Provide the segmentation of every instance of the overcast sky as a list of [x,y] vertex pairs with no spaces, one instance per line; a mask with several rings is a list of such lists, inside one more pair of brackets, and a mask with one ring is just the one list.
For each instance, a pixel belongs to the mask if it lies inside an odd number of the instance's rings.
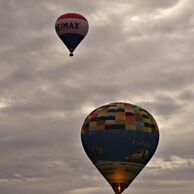
[[[80,139],[80,130],[85,117],[94,109],[109,102],[122,101],[127,102],[141,106],[150,112],[156,120],[160,129],[160,139],[157,152],[147,166],[124,193],[137,194],[162,194],[166,193],[175,194],[193,194],[194,186],[194,85],[194,56],[193,52],[194,44],[194,0],[52,0],[0,0],[0,193],[5,194],[100,194],[104,193],[113,194],[112,189],[91,163],[83,150]],[[69,52],[57,36],[54,27],[56,19],[61,15],[70,12],[80,13],[86,17],[90,25],[88,35],[75,51],[74,57],[69,57]]]

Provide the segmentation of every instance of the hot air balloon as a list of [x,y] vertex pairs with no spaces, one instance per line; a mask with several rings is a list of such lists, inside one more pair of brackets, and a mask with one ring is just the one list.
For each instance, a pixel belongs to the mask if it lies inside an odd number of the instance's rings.
[[89,27],[87,19],[83,16],[79,14],[75,13],[66,13],[68,14],[61,15],[56,21],[55,26],[56,32],[59,37],[70,51],[70,56],[73,56],[73,52],[75,49],[84,38],[86,36]]
[[111,186],[116,194],[122,193],[130,184],[145,166],[153,155],[157,147],[159,139],[159,132],[157,124],[152,115],[141,107],[127,103],[118,102],[120,103],[113,103],[99,107],[87,116],[83,124],[81,131],[81,137],[83,148],[90,159],[95,166],[108,182]]

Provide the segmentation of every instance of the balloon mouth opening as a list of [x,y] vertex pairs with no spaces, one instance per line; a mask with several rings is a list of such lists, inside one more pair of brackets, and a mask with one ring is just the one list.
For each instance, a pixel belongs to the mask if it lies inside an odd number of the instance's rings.
[[120,183],[117,183],[113,184],[115,183],[111,184],[112,187],[115,193],[115,194],[119,194],[123,192],[127,187],[129,185]]

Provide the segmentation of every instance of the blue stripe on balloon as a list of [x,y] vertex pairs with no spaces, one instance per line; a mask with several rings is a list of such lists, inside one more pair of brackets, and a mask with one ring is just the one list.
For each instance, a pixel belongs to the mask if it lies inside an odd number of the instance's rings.
[[[132,160],[136,157],[140,157],[139,159],[135,159],[137,163],[140,163],[145,165],[150,159],[153,155],[155,151],[158,144],[159,136],[158,134],[154,133],[152,134],[139,131],[111,130],[106,130],[99,133],[95,131],[91,132],[87,134],[82,134],[82,136],[81,136],[84,149],[89,156],[93,163],[95,163],[98,161],[121,161],[119,162],[129,161],[136,162]],[[96,151],[92,149],[96,147],[100,150],[102,150],[100,154],[94,152]],[[148,155],[145,158],[143,151],[146,151]]]
[[83,39],[84,37],[83,35],[77,34],[62,34],[64,35],[60,35],[60,38],[67,47],[71,53],[72,52],[75,50],[75,49]]

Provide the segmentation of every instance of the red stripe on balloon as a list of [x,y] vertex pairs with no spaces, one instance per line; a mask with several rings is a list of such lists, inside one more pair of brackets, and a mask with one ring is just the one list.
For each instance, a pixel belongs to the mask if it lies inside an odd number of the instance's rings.
[[66,13],[68,14],[61,15],[57,20],[69,18],[73,18],[80,19],[87,21],[87,19],[83,16],[79,14],[73,13]]

